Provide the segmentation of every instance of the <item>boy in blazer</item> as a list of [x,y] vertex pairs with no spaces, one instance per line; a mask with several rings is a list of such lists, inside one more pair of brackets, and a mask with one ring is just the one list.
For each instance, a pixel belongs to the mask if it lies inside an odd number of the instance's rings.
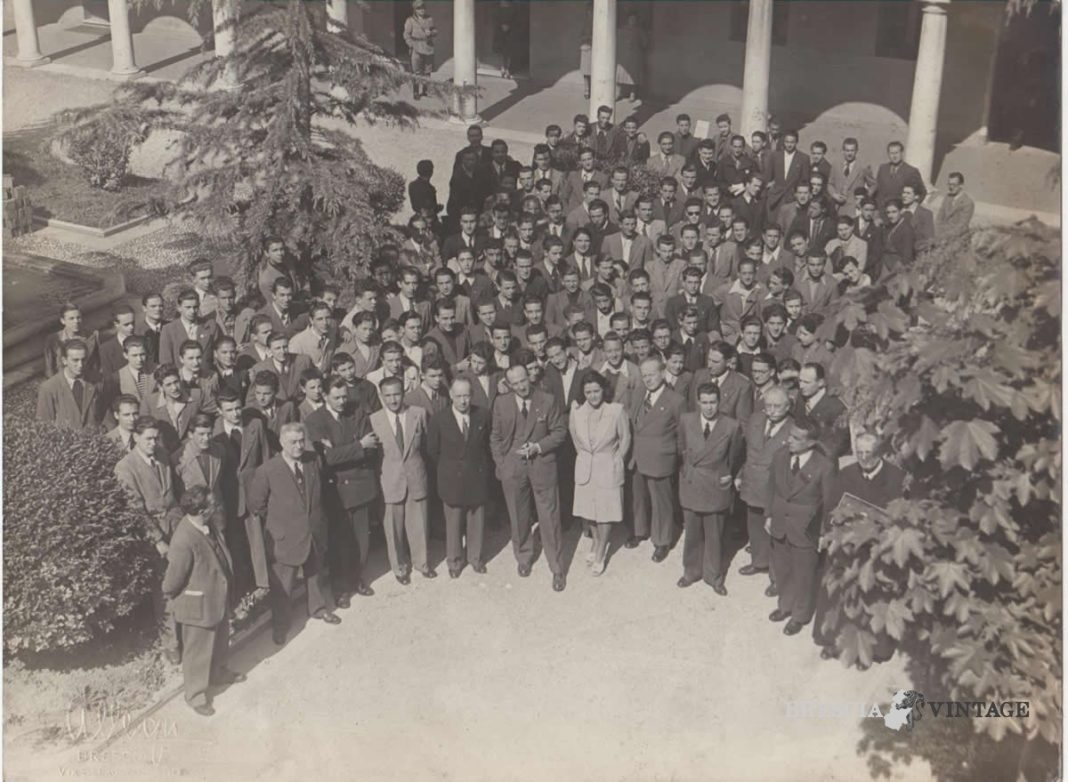
[[473,383],[463,376],[453,380],[450,390],[451,406],[430,417],[427,433],[427,456],[435,470],[438,493],[443,504],[446,529],[446,556],[450,577],[457,578],[468,563],[477,574],[486,573],[482,551],[484,531],[484,507],[489,501],[493,467],[489,444],[492,423],[487,409],[471,405]]
[[100,413],[96,386],[86,380],[84,375],[89,348],[82,340],[75,338],[62,343],[60,348],[62,369],[38,387],[36,416],[38,420],[45,421],[64,428],[84,430],[98,428]]
[[197,486],[204,486],[210,492],[213,504],[219,515],[212,519],[220,531],[224,531],[229,524],[230,518],[225,515],[225,503],[223,495],[224,476],[232,472],[223,466],[228,455],[223,446],[212,441],[214,425],[213,415],[206,413],[198,413],[194,418],[186,439],[176,455],[176,471],[180,484],[187,489]]
[[531,531],[536,515],[547,562],[553,575],[553,591],[563,591],[566,586],[565,566],[563,561],[560,505],[556,453],[567,437],[566,423],[553,396],[532,386],[525,366],[515,364],[506,371],[506,379],[511,393],[498,396],[494,403],[490,443],[498,478],[502,484],[511,522],[512,542],[520,577],[529,577],[535,554]]
[[663,381],[663,361],[657,356],[650,356],[640,363],[640,371],[645,393],[632,394],[628,412],[631,420],[632,442],[631,459],[633,511],[633,535],[625,544],[627,548],[636,548],[643,539],[651,537],[654,547],[653,562],[661,562],[666,558],[674,539],[674,521],[676,517],[676,505],[673,482],[678,466],[678,425],[685,407],[684,400]]
[[178,297],[178,309],[179,317],[163,326],[160,331],[159,364],[178,364],[180,359],[180,347],[186,340],[195,340],[201,344],[207,363],[211,361],[214,343],[219,335],[215,319],[202,320],[199,311],[200,304],[197,292],[190,288],[181,292]]
[[203,396],[198,389],[188,390],[183,386],[179,370],[174,365],[161,365],[155,372],[159,392],[149,401],[148,411],[158,422],[162,446],[168,455],[173,455],[180,447],[192,424],[193,419],[201,410]]
[[307,438],[303,424],[292,422],[283,425],[280,434],[281,452],[258,469],[253,479],[248,498],[250,511],[261,520],[269,567],[271,605],[274,642],[279,646],[285,643],[290,623],[290,612],[298,568],[303,571],[307,584],[307,607],[309,617],[333,625],[342,621],[330,608],[333,602],[326,559],[327,547],[327,525],[321,502],[322,484],[316,456],[312,451],[305,451]]
[[373,413],[369,420],[381,447],[380,485],[385,506],[383,524],[390,564],[396,578],[403,585],[409,585],[412,566],[426,578],[436,578],[436,573],[429,565],[427,558],[427,473],[423,453],[425,446],[427,412],[424,408],[404,405],[404,384],[400,377],[383,378],[379,388],[384,408]]
[[822,548],[822,535],[835,499],[836,464],[818,448],[819,427],[810,418],[794,418],[786,448],[776,453],[772,460],[770,475],[769,506],[766,510],[765,529],[771,537],[771,561],[779,592],[778,607],[768,617],[773,622],[789,620],[784,629],[786,635],[796,635],[812,618],[815,606],[816,578],[819,552]]
[[221,532],[213,523],[215,506],[209,490],[202,485],[187,489],[182,498],[181,507],[185,514],[176,528],[167,556],[168,562],[162,585],[162,592],[168,599],[176,621],[180,625],[184,648],[183,675],[186,702],[201,716],[210,716],[214,713],[208,687],[243,682],[246,676],[226,668],[229,645],[229,613],[235,595],[233,563]]
[[[369,418],[373,409],[364,403],[352,400],[350,389],[344,378],[335,375],[327,384],[324,406],[310,415],[307,421],[309,436],[323,460],[326,491],[325,500],[335,528],[337,545],[332,547],[336,565],[335,576],[339,606],[345,609],[350,603],[349,594],[354,593],[369,597],[375,593],[363,578],[370,549],[370,514],[379,492],[376,474],[378,437],[373,433]],[[368,383],[377,405],[379,393]]]
[[743,440],[740,426],[733,418],[719,414],[719,387],[707,382],[697,390],[699,411],[682,415],[678,430],[678,448],[682,463],[679,480],[679,497],[684,519],[683,575],[676,584],[682,589],[703,579],[720,596],[726,595],[722,541],[724,523],[735,497],[734,480],[742,462]]

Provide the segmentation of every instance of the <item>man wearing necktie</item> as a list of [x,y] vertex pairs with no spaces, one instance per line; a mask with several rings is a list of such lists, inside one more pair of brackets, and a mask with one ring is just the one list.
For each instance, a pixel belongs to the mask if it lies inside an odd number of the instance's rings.
[[656,355],[643,360],[639,368],[645,393],[633,393],[629,408],[633,441],[629,466],[632,484],[633,512],[633,534],[625,544],[627,548],[634,548],[650,537],[654,545],[653,562],[661,562],[666,558],[674,539],[674,524],[676,516],[676,498],[673,485],[678,466],[678,426],[685,407],[683,398],[664,383],[663,361]]
[[[908,476],[901,468],[884,459],[883,445],[874,434],[863,432],[855,438],[854,454],[857,461],[841,470],[837,480],[836,497],[842,497],[846,494],[884,510],[890,503],[905,496],[908,486]],[[829,609],[836,603],[825,590],[822,583],[816,599],[814,622],[814,638],[822,647],[821,658],[831,659],[838,656],[835,643],[847,619],[838,611],[838,622],[833,621]],[[888,660],[893,654],[896,644],[885,631],[875,633],[875,643],[872,655],[873,661],[882,662]],[[887,601],[893,597],[887,594]],[[865,667],[858,661],[858,667]]]
[[819,426],[809,418],[799,417],[792,422],[786,448],[777,452],[773,458],[770,476],[770,504],[766,510],[765,531],[771,536],[771,563],[779,592],[778,607],[768,617],[773,623],[789,619],[783,631],[786,635],[796,635],[812,618],[815,605],[816,579],[819,553],[824,543],[823,536],[829,515],[834,506],[837,465],[818,448]]
[[51,423],[61,427],[75,429],[94,429],[99,425],[96,385],[87,383],[84,376],[88,346],[82,339],[74,338],[62,343],[62,370],[41,384],[37,396],[37,419]]
[[281,451],[257,470],[249,491],[248,503],[250,511],[261,521],[270,567],[269,573],[273,631],[273,639],[278,646],[285,643],[290,623],[291,604],[299,570],[303,571],[307,585],[307,607],[309,617],[334,626],[342,621],[333,611],[334,601],[330,586],[327,562],[327,523],[322,504],[322,481],[314,451],[304,451],[308,442],[303,423],[291,422],[282,426],[279,435]]
[[407,406],[404,402],[404,383],[400,377],[386,377],[379,386],[383,408],[370,415],[371,426],[381,445],[380,485],[385,506],[383,525],[390,564],[396,578],[403,585],[410,585],[410,574],[413,568],[429,579],[437,575],[428,562],[427,512],[428,478],[423,454],[428,411],[416,406]]
[[494,401],[490,442],[497,475],[502,484],[511,524],[512,542],[520,577],[529,577],[535,553],[531,530],[536,517],[547,564],[553,574],[553,591],[563,591],[566,586],[565,564],[563,557],[558,475],[556,453],[567,437],[566,423],[553,396],[532,386],[525,366],[517,363],[506,371],[506,380],[512,393],[499,395]]
[[734,480],[742,462],[743,442],[741,429],[737,421],[719,413],[719,388],[707,382],[697,390],[698,412],[683,414],[679,426],[679,447],[681,462],[679,481],[679,496],[684,518],[683,575],[676,584],[682,589],[702,580],[721,596],[726,596],[722,539],[725,520],[734,500]]

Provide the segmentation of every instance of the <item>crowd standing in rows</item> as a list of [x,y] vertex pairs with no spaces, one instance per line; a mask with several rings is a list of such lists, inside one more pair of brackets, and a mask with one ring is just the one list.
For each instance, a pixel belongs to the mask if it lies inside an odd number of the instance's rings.
[[[773,126],[745,140],[720,115],[715,138],[696,139],[685,114],[651,146],[632,118],[615,127],[605,106],[592,123],[578,115],[568,135],[552,125],[526,165],[512,159],[503,140],[485,146],[478,125],[456,156],[445,208],[438,203],[430,161],[420,161],[409,191],[413,212],[403,241],[380,249],[349,291],[316,279],[291,261],[281,238],[267,240],[256,283],[243,293],[203,258],[189,264],[189,286],[177,295],[177,317],[166,323],[160,292],[114,310],[112,336],[85,333],[77,306],[63,307],[60,332],[48,340],[37,417],[64,427],[102,428],[123,453],[115,474],[152,523],[146,533],[168,564],[155,598],[168,658],[184,661],[187,700],[199,713],[212,714],[210,686],[244,679],[225,667],[229,606],[249,589],[269,589],[275,642],[285,643],[298,571],[304,572],[309,617],[334,625],[354,597],[375,594],[366,573],[373,526],[382,524],[391,571],[400,584],[437,575],[428,555],[428,537],[443,528],[449,577],[486,572],[485,528],[508,520],[519,577],[530,576],[541,548],[556,592],[568,583],[563,531],[575,520],[589,538],[584,560],[595,577],[606,571],[613,527],[625,529],[623,556],[649,542],[653,561],[662,562],[682,535],[681,589],[702,583],[725,597],[732,539],[748,539],[749,559],[737,573],[763,577],[786,635],[796,634],[827,606],[817,578],[828,515],[844,492],[881,508],[904,492],[905,474],[883,458],[875,435],[851,433],[834,370],[835,341],[819,337],[828,307],[913,261],[939,238],[966,230],[974,209],[957,173],[936,216],[924,205],[924,184],[895,141],[877,168],[865,160],[856,139],[845,138],[834,161],[822,140],[801,151],[798,133]],[[834,633],[816,618],[815,637],[832,658]],[[839,459],[852,450],[857,462],[839,471]],[[889,639],[881,637],[877,657],[893,653]],[[631,187],[640,176],[655,193]]]

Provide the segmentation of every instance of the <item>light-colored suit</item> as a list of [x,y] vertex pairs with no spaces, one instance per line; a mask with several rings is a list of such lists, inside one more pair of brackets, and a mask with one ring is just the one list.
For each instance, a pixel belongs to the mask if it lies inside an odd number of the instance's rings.
[[427,411],[421,407],[407,406],[401,412],[403,451],[393,427],[393,414],[383,408],[373,413],[370,418],[372,430],[380,439],[382,456],[380,483],[385,504],[384,527],[390,564],[395,575],[402,576],[413,566],[420,571],[428,569],[426,513],[428,478],[423,454],[426,435]]
[[640,194],[634,191],[628,191],[619,198],[622,208],[617,203],[617,195],[615,189],[610,187],[606,192],[602,192],[601,198],[608,204],[609,212],[609,222],[619,225],[619,217],[621,213],[633,210]]
[[852,204],[854,199],[854,191],[859,187],[863,187],[870,193],[875,181],[875,177],[869,164],[858,159],[851,164],[849,176],[844,173],[845,161],[840,161],[832,166],[830,179],[827,183],[827,190],[833,196],[840,196],[844,198],[844,204]]
[[760,410],[751,416],[745,430],[745,460],[740,476],[740,497],[747,506],[747,524],[750,543],[751,565],[759,569],[768,569],[770,561],[770,537],[764,528],[765,510],[770,504],[770,473],[772,459],[777,452],[786,447],[793,420],[788,416],[774,429],[769,439],[767,435],[768,418],[764,411]]
[[678,425],[686,404],[681,396],[665,384],[660,391],[655,404],[648,411],[645,404],[648,394],[633,394],[628,412],[633,434],[633,445],[629,467],[632,472],[633,516],[634,534],[638,537],[650,536],[655,547],[668,547],[672,544],[676,502],[672,487],[672,481],[678,467]]
[[653,318],[663,318],[665,314],[667,301],[679,292],[683,272],[687,265],[685,261],[677,258],[666,264],[658,258],[649,262],[646,267],[650,280],[650,293],[652,300]]
[[623,235],[617,232],[605,237],[601,245],[600,251],[603,256],[607,256],[615,260],[620,260],[626,263],[629,270],[643,269],[656,258],[652,241],[645,237],[637,235],[632,238],[627,257],[623,257]]
[[96,386],[82,379],[82,401],[79,407],[64,371],[60,371],[38,386],[36,419],[54,424],[59,427],[83,430],[96,428],[99,424],[99,406]]
[[971,197],[962,192],[955,197],[947,194],[940,204],[936,220],[936,238],[941,239],[957,235],[967,230],[974,216],[975,206]]
[[625,406],[618,403],[607,402],[602,405],[600,418],[594,428],[589,424],[594,411],[587,402],[572,410],[568,423],[576,454],[574,481],[575,485],[573,511],[574,516],[596,522],[617,522],[623,519],[623,490],[626,474],[624,461],[630,445],[630,428]]
[[661,178],[671,176],[677,178],[686,162],[684,157],[678,154],[673,153],[669,156],[664,156],[662,152],[658,151],[655,154],[651,155],[645,165],[650,172]]
[[312,365],[324,374],[329,373],[331,359],[337,348],[336,337],[328,333],[325,337],[325,344],[320,344],[321,340],[320,335],[309,326],[292,337],[289,342],[289,351],[295,355],[302,355],[308,357]]

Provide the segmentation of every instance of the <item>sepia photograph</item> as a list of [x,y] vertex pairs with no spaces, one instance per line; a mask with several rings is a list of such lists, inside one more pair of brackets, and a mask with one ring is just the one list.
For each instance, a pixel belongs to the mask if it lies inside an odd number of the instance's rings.
[[292,782],[1056,782],[1063,779],[1061,0],[3,0],[2,137],[2,770],[7,782],[77,779]]

